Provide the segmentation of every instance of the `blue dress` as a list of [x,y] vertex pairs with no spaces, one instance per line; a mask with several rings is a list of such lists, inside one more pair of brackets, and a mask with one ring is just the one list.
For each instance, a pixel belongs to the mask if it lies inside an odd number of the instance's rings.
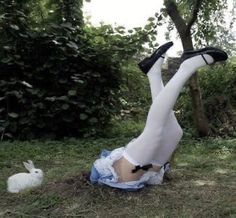
[[125,147],[121,147],[114,150],[113,151],[103,150],[102,151],[99,158],[94,163],[92,167],[90,176],[90,180],[92,184],[106,185],[115,188],[122,189],[128,191],[135,191],[140,189],[146,186],[147,185],[158,185],[162,183],[164,174],[166,170],[166,167],[162,167],[159,172],[149,171],[145,172],[143,176],[138,180],[137,181],[123,182],[118,182],[118,177],[113,167],[114,162],[118,160],[123,156],[124,148]]

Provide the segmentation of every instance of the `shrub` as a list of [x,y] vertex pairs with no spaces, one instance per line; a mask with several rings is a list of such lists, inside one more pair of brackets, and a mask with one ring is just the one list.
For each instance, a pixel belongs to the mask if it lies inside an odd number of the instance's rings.
[[124,27],[120,26],[114,28],[103,24],[99,27],[92,27],[89,23],[85,24],[82,14],[82,0],[69,1],[48,1],[43,4],[32,1],[20,1],[0,0],[0,76],[0,138],[29,139],[47,136],[53,138],[94,135],[102,132],[114,114],[118,114],[123,107],[118,106],[122,101],[119,94],[128,92],[121,84],[125,78],[132,77],[127,71],[123,74],[122,65],[136,55],[149,50],[144,48],[143,44],[148,44],[151,49],[155,44],[156,27],[161,21],[157,18],[149,18],[147,24],[144,28],[136,28],[126,31]]
[[98,28],[87,25],[78,25],[68,22],[57,22],[47,23],[39,28],[31,28],[23,11],[13,10],[4,3],[7,8],[12,10],[8,13],[2,13],[0,20],[1,27],[0,62],[1,75],[0,86],[0,134],[1,138],[27,139],[45,137],[53,138],[87,136],[101,133],[109,122],[112,116],[120,112],[120,86],[125,75],[121,75],[123,70],[121,66],[137,53],[146,50],[141,46],[146,42],[153,45],[154,25],[154,19],[149,19],[149,23],[144,29],[136,28],[126,33],[123,27],[113,28],[109,25],[102,25]]
[[[199,74],[200,85],[202,90],[202,98],[203,98],[206,115],[209,121],[212,135],[216,135],[225,136],[227,135],[232,136],[235,134],[236,126],[236,115],[235,117],[236,109],[236,91],[235,87],[236,81],[235,73],[236,69],[236,65],[231,59],[227,64],[217,65],[207,68],[203,68]],[[193,125],[192,116],[192,105],[191,100],[188,93],[188,89],[186,87],[182,93],[176,108],[177,114],[182,125],[190,129]]]
[[204,71],[200,78],[200,80],[203,90],[203,96],[204,102],[206,106],[206,113],[208,118],[211,125],[211,129],[213,134],[222,135],[222,136],[227,135],[231,135],[235,133],[236,127],[236,79],[235,74],[236,68],[236,64],[232,62],[227,63],[229,64],[218,65],[215,67]]
[[[9,18],[5,18],[6,23],[5,34],[9,36],[8,42],[1,47],[2,51],[0,65],[1,72],[0,89],[0,131],[2,139],[7,138],[28,139],[46,136],[52,138],[60,138],[64,136],[78,136],[91,135],[101,132],[103,126],[107,124],[111,116],[114,112],[114,105],[118,98],[117,92],[120,84],[120,77],[119,62],[111,55],[107,55],[108,48],[106,47],[101,53],[97,46],[91,43],[92,42],[83,38],[87,35],[81,33],[69,23],[64,23],[60,25],[52,25],[50,32],[40,33],[35,32],[12,23],[8,26]],[[23,20],[24,16],[20,14],[18,18]]]

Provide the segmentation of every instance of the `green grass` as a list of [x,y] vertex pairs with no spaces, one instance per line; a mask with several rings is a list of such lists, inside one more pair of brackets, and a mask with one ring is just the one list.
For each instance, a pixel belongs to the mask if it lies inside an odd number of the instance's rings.
[[[200,141],[187,139],[182,141],[175,158],[176,162],[172,169],[172,180],[164,183],[160,186],[148,187],[140,191],[132,193],[112,189],[108,187],[94,186],[88,183],[82,178],[81,173],[90,169],[90,167],[102,148],[112,149],[119,146],[126,144],[131,138],[124,138],[102,139],[93,139],[79,140],[71,139],[63,141],[42,141],[20,142],[4,142],[0,144],[0,217],[92,217],[143,217],[171,217],[204,217],[236,217],[236,139],[209,139],[204,141]],[[21,162],[29,159],[32,159],[37,167],[42,168],[45,174],[45,180],[41,187],[18,194],[11,194],[6,191],[6,181],[9,176],[17,172],[25,171]]]

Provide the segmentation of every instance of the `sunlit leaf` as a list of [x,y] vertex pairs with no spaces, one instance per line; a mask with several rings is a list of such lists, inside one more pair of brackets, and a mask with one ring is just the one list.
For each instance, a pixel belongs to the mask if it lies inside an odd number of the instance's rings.
[[12,118],[17,118],[19,115],[16,113],[15,113],[11,112],[13,113],[8,113],[8,116]]
[[10,27],[15,30],[19,30],[20,29],[17,25],[11,24]]
[[68,93],[70,96],[76,96],[77,95],[77,91],[75,90],[69,90]]
[[82,120],[86,120],[88,117],[88,115],[83,113],[81,114],[80,115],[80,119]]

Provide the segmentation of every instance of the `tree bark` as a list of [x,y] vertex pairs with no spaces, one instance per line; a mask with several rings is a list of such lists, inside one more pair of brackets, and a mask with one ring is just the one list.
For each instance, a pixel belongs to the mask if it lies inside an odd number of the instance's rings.
[[[169,15],[175,25],[176,28],[180,36],[182,43],[183,49],[186,50],[193,50],[193,45],[191,35],[191,27],[195,21],[196,21],[198,12],[201,2],[201,0],[196,0],[192,14],[191,18],[188,22],[184,20],[181,16],[179,12],[175,1],[173,0],[165,0],[164,2],[166,9],[167,14]],[[193,108],[193,116],[195,123],[198,135],[202,137],[209,135],[209,125],[208,120],[205,115],[205,112],[202,100],[202,97],[197,75],[196,73],[190,78],[189,85],[192,102]]]
[[[189,82],[189,86],[190,92],[193,108],[193,118],[195,123],[198,136],[202,137],[210,135],[209,134],[209,123],[207,117],[205,116],[205,112],[203,103],[202,99],[202,95],[200,87],[197,73],[196,73],[190,78]],[[193,49],[193,45],[190,33],[189,34],[181,37],[181,39],[184,51],[185,50],[190,49],[192,50]]]

